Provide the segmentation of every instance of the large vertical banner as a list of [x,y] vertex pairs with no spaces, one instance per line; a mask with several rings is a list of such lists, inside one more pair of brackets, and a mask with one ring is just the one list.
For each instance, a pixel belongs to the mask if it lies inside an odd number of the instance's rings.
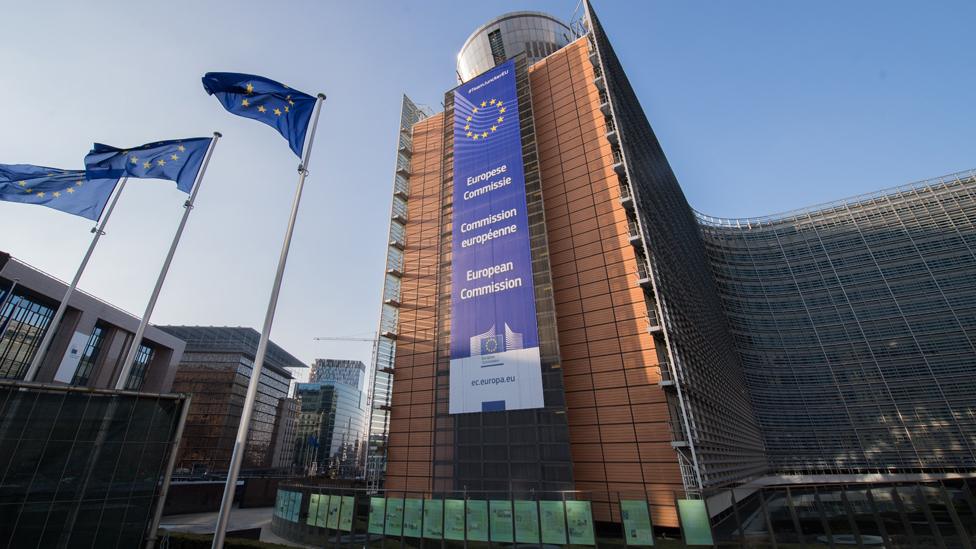
[[458,87],[454,92],[454,162],[450,392],[449,413],[483,412],[544,407],[524,175],[514,63],[510,60]]

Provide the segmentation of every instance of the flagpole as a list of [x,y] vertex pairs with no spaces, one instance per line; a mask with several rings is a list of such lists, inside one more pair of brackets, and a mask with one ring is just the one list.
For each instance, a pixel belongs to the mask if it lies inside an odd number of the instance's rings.
[[128,180],[127,176],[121,179],[112,201],[102,217],[100,224],[91,230],[94,235],[87,251],[74,277],[62,299],[39,345],[29,368],[24,377],[24,382],[32,382],[38,373],[52,340],[65,312],[71,297],[86,267],[101,236],[105,234],[104,229]]
[[146,308],[139,325],[129,347],[115,386],[115,390],[124,390],[135,361],[136,356],[165,279],[191,212],[194,206],[195,199],[200,188],[212,154],[217,142],[223,135],[219,132],[213,132],[214,136],[208,148],[188,199],[184,204],[184,212]]
[[311,129],[300,166],[297,186],[268,305],[261,336],[257,350],[234,446],[214,535],[212,549],[223,549],[225,536],[237,481],[246,444],[249,427],[268,344],[278,298],[305,180],[321,108],[326,96],[320,93],[317,97]]

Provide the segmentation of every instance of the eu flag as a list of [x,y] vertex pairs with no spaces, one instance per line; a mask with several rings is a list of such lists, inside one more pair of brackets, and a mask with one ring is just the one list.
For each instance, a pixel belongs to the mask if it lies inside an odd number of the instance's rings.
[[259,76],[235,73],[208,72],[202,79],[203,85],[208,94],[213,95],[218,99],[227,111],[240,116],[257,120],[275,128],[284,137],[288,140],[291,150],[301,159],[306,133],[315,103],[316,98],[269,79]]
[[102,144],[96,143],[85,159],[88,177],[120,177],[162,179],[175,181],[179,190],[189,194],[199,171],[212,138],[207,137],[156,142],[129,149],[122,149]]
[[119,178],[105,178],[87,179],[85,170],[63,170],[47,167],[22,164],[8,165],[0,163],[0,200],[41,205],[97,221],[116,186]]

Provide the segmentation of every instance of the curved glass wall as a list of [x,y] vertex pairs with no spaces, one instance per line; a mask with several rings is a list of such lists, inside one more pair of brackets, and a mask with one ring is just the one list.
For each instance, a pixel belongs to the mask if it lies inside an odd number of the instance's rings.
[[976,333],[976,175],[968,172],[771,218],[735,220],[698,216],[710,263],[743,367],[772,469],[782,472],[902,472],[972,470],[976,463],[976,378],[973,374]]
[[468,38],[458,54],[457,65],[457,73],[461,81],[465,81],[492,68],[498,63],[524,52],[529,66],[561,48],[573,40],[574,34],[568,26],[549,15],[543,13],[522,11],[509,13],[496,18],[477,29]]

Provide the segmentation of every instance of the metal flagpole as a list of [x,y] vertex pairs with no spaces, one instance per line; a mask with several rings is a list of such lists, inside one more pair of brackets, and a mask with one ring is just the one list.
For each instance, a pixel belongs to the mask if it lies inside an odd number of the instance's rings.
[[129,347],[115,387],[118,390],[124,390],[133,366],[134,361],[163,284],[187,222],[193,207],[196,196],[200,188],[212,154],[217,142],[223,135],[218,132],[214,132],[214,137],[209,146],[200,169],[198,173],[188,200],[184,204],[184,212],[159,275],[143,316]]
[[75,275],[57,309],[45,333],[25,376],[23,381],[30,382],[34,380],[46,355],[52,340],[65,312],[70,299],[86,267],[101,236],[105,234],[104,229],[126,184],[128,177],[123,177],[120,181],[112,201],[103,215],[100,224],[91,230],[94,236],[88,249]]
[[320,93],[317,97],[311,129],[300,166],[298,182],[274,280],[260,340],[258,346],[234,446],[214,535],[212,549],[223,549],[224,541],[238,476],[240,469],[262,369],[266,353],[285,266],[298,211],[316,130],[322,104],[327,96]]

